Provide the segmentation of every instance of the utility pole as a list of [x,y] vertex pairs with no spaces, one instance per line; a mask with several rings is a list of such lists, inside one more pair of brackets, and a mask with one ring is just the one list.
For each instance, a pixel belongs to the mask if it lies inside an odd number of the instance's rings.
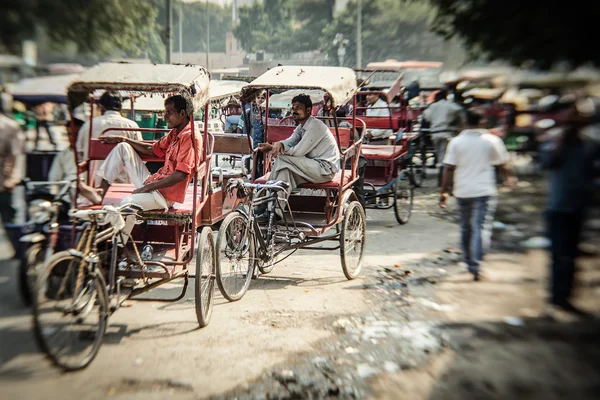
[[206,68],[209,69],[209,62],[210,42],[210,28],[209,7],[209,2],[210,1],[206,0],[206,28],[207,32],[206,41]]
[[183,14],[183,2],[180,1],[179,4],[179,55],[180,53],[179,62],[183,64],[183,44],[182,46],[183,40],[182,28]]
[[167,19],[166,40],[166,63],[171,65],[172,35],[172,0],[166,0],[166,15]]
[[362,0],[358,0],[357,9],[357,27],[356,50],[356,67],[361,69],[362,65]]

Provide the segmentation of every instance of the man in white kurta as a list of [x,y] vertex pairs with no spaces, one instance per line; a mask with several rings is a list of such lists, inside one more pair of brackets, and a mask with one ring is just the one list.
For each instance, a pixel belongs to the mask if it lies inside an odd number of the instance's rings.
[[302,94],[292,98],[292,117],[299,124],[289,138],[273,144],[260,144],[258,149],[265,152],[269,150],[276,159],[273,169],[268,177],[270,181],[284,181],[290,184],[288,189],[279,193],[281,198],[287,198],[293,189],[306,182],[315,183],[323,183],[331,181],[340,168],[340,154],[336,140],[327,126],[321,121],[311,116],[312,104],[310,96]]
[[[103,135],[104,130],[111,128],[126,128],[139,129],[137,123],[121,116],[122,102],[118,93],[106,92],[100,98],[98,103],[101,109],[102,115],[92,119],[92,127],[91,138],[98,138],[101,136],[123,136],[135,140],[144,140],[140,131],[122,131],[116,130],[107,132]],[[79,160],[84,161],[88,160],[88,153],[90,133],[90,122],[86,121],[80,129],[78,134],[76,146]],[[91,176],[95,176],[97,170],[102,166],[102,161],[94,161],[90,165]],[[126,173],[119,176],[118,182],[126,183],[128,180]]]

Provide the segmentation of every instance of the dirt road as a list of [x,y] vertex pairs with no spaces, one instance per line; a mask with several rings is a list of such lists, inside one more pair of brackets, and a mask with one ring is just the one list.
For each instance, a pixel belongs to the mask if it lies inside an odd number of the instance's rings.
[[[547,258],[543,249],[527,249],[522,241],[543,234],[540,213],[543,209],[544,188],[539,182],[523,182],[514,192],[501,193],[494,232],[494,246],[485,263],[486,280],[475,283],[459,264],[458,235],[453,201],[445,212],[436,207],[437,194],[432,182],[418,192],[413,217],[408,225],[398,226],[391,212],[368,210],[368,244],[361,277],[350,282],[343,277],[337,253],[298,252],[269,274],[253,281],[250,290],[240,302],[229,303],[219,296],[209,327],[197,330],[192,294],[175,304],[132,302],[112,317],[106,341],[94,363],[81,373],[61,374],[37,351],[31,331],[31,315],[15,296],[15,263],[3,262],[0,271],[0,392],[7,398],[42,399],[197,399],[201,398],[250,399],[358,398],[379,399],[461,399],[468,398],[497,399],[515,398],[526,399],[597,398],[600,383],[599,320],[560,319],[551,321],[543,317],[546,289]],[[575,302],[599,314],[600,260],[597,255],[581,259]],[[592,216],[585,241],[599,249],[600,214]],[[153,296],[173,296],[181,286],[174,285],[156,290]],[[7,243],[0,241],[0,254],[8,254]]]
[[[102,399],[165,398],[167,394],[180,398],[199,398],[221,395],[259,377],[281,363],[291,363],[319,350],[321,344],[335,339],[336,331],[331,325],[342,316],[367,314],[373,306],[373,300],[366,295],[363,284],[375,277],[382,266],[390,267],[419,259],[432,251],[444,249],[456,241],[457,233],[453,225],[430,216],[425,209],[417,206],[409,225],[400,226],[395,222],[392,211],[368,211],[368,240],[361,278],[348,282],[342,273],[338,252],[298,252],[276,268],[272,273],[253,281],[250,290],[240,302],[229,303],[218,294],[210,326],[197,330],[192,291],[181,301],[173,304],[132,302],[112,316],[105,343],[93,364],[80,373],[61,374],[39,353],[32,335],[30,310],[21,306],[15,290],[15,263],[4,261],[0,273],[0,390],[5,398],[44,399]],[[153,291],[152,296],[173,296],[179,288],[179,283]]]

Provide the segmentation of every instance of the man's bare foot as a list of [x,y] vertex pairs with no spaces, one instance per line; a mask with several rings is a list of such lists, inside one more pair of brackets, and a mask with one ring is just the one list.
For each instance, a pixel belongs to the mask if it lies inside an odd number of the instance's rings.
[[86,184],[80,183],[79,191],[83,197],[87,199],[91,202],[96,205],[100,205],[103,200],[103,189],[97,189],[93,188]]

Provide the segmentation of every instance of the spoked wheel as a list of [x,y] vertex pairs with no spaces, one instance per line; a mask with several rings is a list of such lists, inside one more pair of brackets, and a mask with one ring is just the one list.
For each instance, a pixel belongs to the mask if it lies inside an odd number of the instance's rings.
[[413,179],[410,172],[406,170],[403,170],[399,172],[394,185],[394,211],[396,219],[400,225],[404,225],[409,221],[412,211],[414,192],[414,188]]
[[25,306],[30,306],[32,302],[32,293],[35,289],[35,287],[38,276],[42,269],[44,264],[45,250],[41,244],[35,244],[28,248],[21,260],[19,271],[19,287],[22,300]]
[[52,257],[39,277],[35,288],[33,305],[34,323],[36,338],[41,347],[55,364],[65,370],[71,371],[84,368],[94,359],[102,343],[106,328],[109,313],[106,287],[103,277],[99,274],[90,273],[87,269],[80,272],[81,260],[65,251],[57,253]]
[[213,232],[210,227],[204,227],[200,234],[196,256],[195,293],[195,302],[197,319],[201,328],[207,326],[210,320],[212,313],[214,298],[215,287],[216,262]]
[[248,227],[248,218],[243,214],[239,212],[232,212],[225,219],[220,227],[216,243],[216,277],[219,288],[223,296],[230,301],[236,301],[242,298],[249,286],[253,274],[255,259],[255,245],[254,240]]
[[[410,163],[410,168],[413,174],[414,180],[414,185],[420,188],[423,182],[426,177],[427,159],[427,155],[426,140],[422,135],[418,140],[416,152],[413,157]],[[415,165],[415,160],[417,162]]]
[[345,277],[350,280],[355,278],[360,272],[366,237],[366,219],[364,210],[358,201],[351,201],[345,212],[340,235],[340,251],[342,267]]

